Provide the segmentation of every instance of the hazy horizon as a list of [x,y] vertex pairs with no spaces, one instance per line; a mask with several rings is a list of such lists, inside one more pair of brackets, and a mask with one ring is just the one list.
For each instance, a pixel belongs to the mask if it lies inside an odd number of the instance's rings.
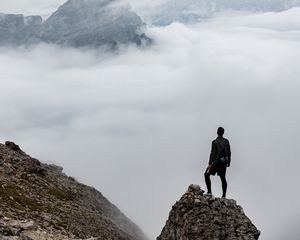
[[[237,15],[228,13],[193,25],[174,23],[165,27],[148,27],[147,35],[156,40],[150,49],[139,49],[133,46],[122,47],[117,54],[94,50],[74,49],[42,44],[29,49],[0,47],[0,71],[1,87],[0,96],[1,142],[11,140],[19,144],[24,151],[40,160],[63,166],[66,173],[87,184],[94,186],[144,230],[151,239],[158,236],[164,225],[172,206],[187,189],[189,184],[196,183],[205,189],[203,174],[207,164],[212,140],[216,137],[217,126],[225,127],[225,135],[232,143],[232,165],[228,170],[228,198],[234,198],[244,208],[245,212],[262,233],[260,238],[265,240],[282,239],[297,240],[300,233],[295,225],[300,216],[299,200],[300,194],[295,185],[300,179],[298,172],[300,166],[297,157],[300,153],[297,143],[300,114],[298,108],[299,96],[300,56],[300,8],[293,8],[282,12],[249,13]],[[12,11],[37,12],[46,15],[65,1],[1,0],[0,12]],[[212,183],[215,196],[221,196],[221,181],[215,176]]]

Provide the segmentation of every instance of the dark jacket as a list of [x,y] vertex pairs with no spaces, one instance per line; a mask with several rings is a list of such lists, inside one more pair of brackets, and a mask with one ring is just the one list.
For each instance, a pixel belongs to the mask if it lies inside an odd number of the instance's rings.
[[226,156],[228,165],[230,165],[231,159],[231,155],[230,144],[228,140],[228,139],[218,136],[212,143],[211,153],[210,155],[209,164],[212,164],[214,161],[219,159]]

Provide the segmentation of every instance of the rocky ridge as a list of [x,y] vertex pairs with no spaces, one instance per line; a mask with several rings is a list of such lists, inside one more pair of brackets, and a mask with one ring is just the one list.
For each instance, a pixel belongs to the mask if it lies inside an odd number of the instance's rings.
[[197,185],[190,185],[187,191],[177,203],[173,206],[166,224],[157,240],[254,240],[258,239],[260,235],[260,231],[256,228],[245,214],[241,206],[237,205],[235,200],[220,198],[216,198],[212,196],[203,196],[204,191]]
[[141,19],[136,13],[132,11],[130,5],[118,0],[68,0],[53,13],[49,18],[44,21],[40,16],[24,16],[21,14],[0,14],[0,45],[9,45],[13,46],[24,45],[30,45],[43,42],[48,43],[74,47],[96,47],[105,45],[109,47],[115,47],[119,44],[127,44],[132,43],[138,45],[148,44],[152,41],[145,35],[144,30],[145,25]]
[[112,204],[99,192],[95,189],[77,182],[75,179],[64,174],[61,167],[45,164],[36,159],[31,157],[21,150],[19,146],[11,142],[6,142],[5,146],[0,143],[0,240],[69,240],[73,239],[116,240],[145,240],[146,238],[140,229],[120,211],[117,207]]

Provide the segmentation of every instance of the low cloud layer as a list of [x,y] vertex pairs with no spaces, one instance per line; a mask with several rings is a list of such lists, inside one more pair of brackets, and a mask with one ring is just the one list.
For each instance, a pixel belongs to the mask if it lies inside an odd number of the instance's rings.
[[[199,183],[204,188],[203,173],[207,164],[211,141],[215,136],[216,128],[221,125],[226,128],[226,135],[231,141],[233,154],[231,167],[228,172],[229,197],[235,198],[262,232],[262,239],[271,240],[283,235],[293,236],[298,234],[294,224],[299,218],[300,210],[298,206],[300,195],[297,185],[299,181],[298,138],[300,133],[299,122],[300,30],[299,7],[280,13],[270,13],[241,16],[223,16],[192,26],[175,24],[162,28],[149,28],[148,35],[155,39],[155,45],[150,49],[122,48],[119,54],[109,54],[102,51],[88,51],[60,48],[53,46],[41,45],[30,50],[0,48],[0,78],[1,84],[0,97],[1,141],[10,140],[16,141],[22,148],[35,157],[64,166],[66,172],[79,180],[96,187],[144,229],[149,236],[154,237],[161,231],[171,206],[181,195],[190,183]],[[218,196],[221,192],[219,179],[213,179],[213,191]]]

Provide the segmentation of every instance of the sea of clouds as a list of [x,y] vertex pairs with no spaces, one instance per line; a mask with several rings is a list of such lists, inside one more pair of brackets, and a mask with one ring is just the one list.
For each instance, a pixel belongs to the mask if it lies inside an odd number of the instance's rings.
[[[198,183],[205,189],[203,174],[207,165],[211,144],[218,126],[223,126],[232,146],[232,165],[228,172],[228,197],[236,199],[248,215],[262,232],[261,238],[265,240],[282,239],[297,240],[300,232],[296,226],[300,215],[299,171],[300,167],[299,128],[300,76],[300,8],[294,8],[283,12],[236,15],[222,15],[198,24],[188,26],[176,23],[166,27],[150,27],[146,33],[156,41],[150,49],[138,49],[134,46],[122,47],[118,52],[110,53],[100,50],[78,50],[46,45],[40,45],[29,49],[19,48],[11,49],[0,47],[0,134],[1,142],[12,140],[19,144],[26,152],[44,161],[64,166],[65,172],[88,184],[96,187],[140,226],[152,238],[160,234],[172,205],[185,191],[190,183]],[[217,197],[221,194],[220,180],[214,177],[213,191]]]

